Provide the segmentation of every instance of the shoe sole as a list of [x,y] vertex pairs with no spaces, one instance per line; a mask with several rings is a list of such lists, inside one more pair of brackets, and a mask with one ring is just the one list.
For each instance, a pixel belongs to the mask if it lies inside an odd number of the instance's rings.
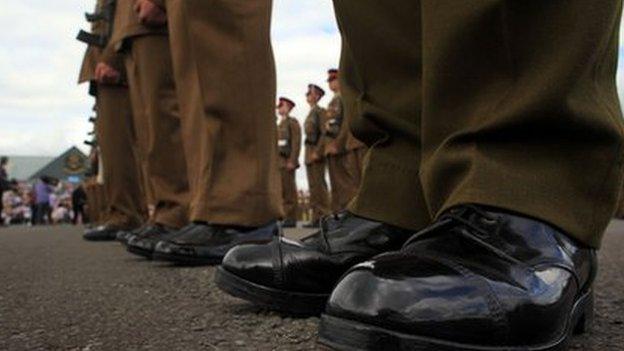
[[186,266],[213,266],[222,264],[223,257],[219,258],[206,258],[187,256],[173,254],[169,254],[156,251],[152,254],[152,259],[158,261],[163,261],[172,263],[177,265]]
[[300,316],[318,316],[324,311],[329,294],[316,294],[293,292],[280,290],[264,286],[248,281],[229,272],[220,266],[216,271],[214,280],[218,288],[232,296],[245,300],[259,306],[286,314]]
[[144,249],[136,246],[126,245],[127,251],[135,255],[137,255],[147,259],[152,260],[153,258],[153,251]]
[[116,238],[87,238],[83,237],[83,238],[85,241],[94,242],[112,242],[116,241]]
[[319,343],[337,350],[350,351],[383,350],[444,351],[563,351],[567,350],[572,335],[585,333],[589,330],[593,322],[593,294],[589,292],[577,301],[569,318],[565,335],[558,341],[548,344],[537,346],[489,346],[469,345],[413,335],[397,332],[371,325],[326,315],[321,316],[319,332]]

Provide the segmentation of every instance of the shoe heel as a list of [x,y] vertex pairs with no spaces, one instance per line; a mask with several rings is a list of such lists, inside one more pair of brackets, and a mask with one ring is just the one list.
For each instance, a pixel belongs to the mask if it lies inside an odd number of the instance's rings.
[[586,301],[580,305],[580,317],[577,319],[573,334],[578,335],[590,332],[594,322],[595,313],[594,308],[594,295],[593,290],[587,294]]

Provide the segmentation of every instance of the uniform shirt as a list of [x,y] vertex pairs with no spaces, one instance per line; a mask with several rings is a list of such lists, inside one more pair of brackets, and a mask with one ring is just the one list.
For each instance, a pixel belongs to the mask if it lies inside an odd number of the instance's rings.
[[[332,145],[336,146],[339,155],[346,152],[346,143],[349,132],[348,131],[347,122],[344,117],[344,107],[342,98],[340,94],[335,94],[328,106],[325,125],[326,135],[326,146]],[[329,155],[327,148],[324,150],[325,155]]]
[[[167,25],[157,26],[147,26],[140,23],[138,16],[134,10],[135,0],[117,0],[113,32],[111,39],[111,48],[118,52],[123,48],[125,40],[138,36],[147,35],[166,35],[168,32]],[[150,0],[164,9],[164,1],[158,2],[159,1]]]
[[[97,64],[101,62],[106,63],[121,73],[121,77],[119,84],[123,85],[126,80],[125,67],[123,60],[123,56],[115,52],[114,45],[112,38],[108,43],[107,47],[104,49],[92,46],[88,46],[82,64],[79,77],[79,83],[94,81],[95,79],[95,69]],[[97,21],[92,23],[91,32],[94,34],[103,35],[107,35],[111,32],[109,26],[112,24],[105,21]],[[100,13],[107,0],[98,0],[96,4],[95,12]]]
[[290,145],[290,156],[287,158],[280,155],[280,168],[285,168],[288,161],[292,162],[297,168],[299,165],[299,158],[301,151],[301,144],[302,134],[300,125],[296,118],[288,116],[280,121],[278,125],[278,147],[283,146],[287,144]]
[[[304,128],[306,136],[305,147],[305,164],[307,165],[313,163],[312,156],[316,152],[320,158],[324,156],[324,145],[325,141],[324,132],[324,124],[326,117],[326,110],[317,105],[312,107],[304,123]],[[316,143],[312,143],[315,136],[317,137]]]

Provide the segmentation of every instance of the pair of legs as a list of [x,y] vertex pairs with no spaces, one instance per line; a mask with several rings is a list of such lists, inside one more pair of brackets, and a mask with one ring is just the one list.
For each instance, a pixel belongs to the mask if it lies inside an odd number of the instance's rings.
[[84,240],[95,241],[113,241],[119,231],[132,230],[141,226],[147,218],[147,208],[142,180],[141,164],[136,149],[135,135],[132,112],[128,88],[120,85],[98,84],[97,111],[98,116],[96,126],[104,182],[102,186],[104,197],[96,191],[94,195],[96,198],[95,203],[101,204],[104,208],[98,212],[98,221],[100,226],[87,230],[84,235]]
[[325,176],[326,166],[326,162],[323,161],[319,162],[314,162],[306,165],[306,171],[309,187],[310,200],[310,205],[312,212],[311,223],[314,224],[320,221],[320,219],[330,213],[330,205],[328,188]]
[[349,153],[346,152],[338,155],[331,155],[327,156],[327,161],[331,185],[331,208],[332,212],[337,213],[344,210],[355,195],[358,189],[358,182],[350,168]]
[[141,135],[138,148],[146,161],[146,179],[151,189],[155,208],[152,218],[152,222],[172,228],[180,228],[188,224],[188,203],[190,197],[188,183],[186,158],[182,146],[179,105],[175,87],[168,37],[164,35],[145,35],[129,39],[130,49],[126,56],[126,65],[134,114],[134,124]]
[[296,179],[296,170],[289,170],[285,168],[281,168],[280,171],[281,175],[282,187],[282,195],[285,218],[286,222],[290,225],[296,224],[298,217],[298,212],[299,206]]
[[271,1],[232,1],[168,0],[166,4],[174,81],[180,110],[180,140],[185,160],[189,193],[189,219],[191,224],[166,237],[160,236],[155,244],[153,257],[177,263],[199,265],[220,263],[225,252],[237,243],[247,240],[268,240],[276,229],[274,221],[282,216],[281,191],[275,144],[277,133],[274,121],[268,117],[274,115],[275,93],[275,72],[272,52],[269,40]]
[[105,224],[118,229],[131,229],[140,226],[145,220],[147,210],[141,185],[139,166],[139,162],[135,153],[135,139],[129,93],[127,87],[101,84],[98,87],[97,110],[98,117],[96,126],[103,167],[104,183],[104,189],[106,196],[108,218]]
[[[621,177],[622,122],[615,83],[620,2],[611,0],[588,3],[581,1],[566,2],[514,1],[401,1],[391,7],[369,1],[336,0],[335,5],[345,45],[342,59],[344,96],[355,101],[357,119],[351,124],[354,134],[372,146],[362,188],[352,207],[354,213],[406,228],[421,229],[446,210],[459,204],[474,203],[504,208],[552,223],[587,245],[598,246],[602,233],[613,213]],[[581,12],[590,14],[579,19]]]

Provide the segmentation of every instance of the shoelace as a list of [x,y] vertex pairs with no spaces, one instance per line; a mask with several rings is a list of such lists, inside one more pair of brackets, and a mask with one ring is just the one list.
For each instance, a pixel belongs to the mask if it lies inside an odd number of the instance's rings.
[[[301,239],[302,242],[306,242],[306,240],[318,237],[322,239],[321,243],[322,245],[321,250],[326,253],[331,253],[331,246],[329,242],[328,234],[331,230],[330,231],[329,225],[332,220],[337,222],[335,227],[340,227],[349,216],[347,211],[343,211],[338,213],[329,215],[321,218],[320,223],[320,229],[316,232]],[[280,230],[281,235],[283,235],[282,231]]]
[[458,232],[464,237],[492,252],[503,259],[521,265],[525,264],[504,251],[489,243],[485,239],[493,235],[492,234],[475,223],[475,217],[482,220],[491,225],[496,225],[496,229],[494,235],[498,235],[504,224],[500,217],[492,216],[477,206],[473,205],[465,205],[453,210],[453,209],[442,215],[438,221],[433,225],[416,234],[405,243],[403,247],[404,249],[416,242],[431,235],[448,226],[456,227],[457,223],[463,226]]

